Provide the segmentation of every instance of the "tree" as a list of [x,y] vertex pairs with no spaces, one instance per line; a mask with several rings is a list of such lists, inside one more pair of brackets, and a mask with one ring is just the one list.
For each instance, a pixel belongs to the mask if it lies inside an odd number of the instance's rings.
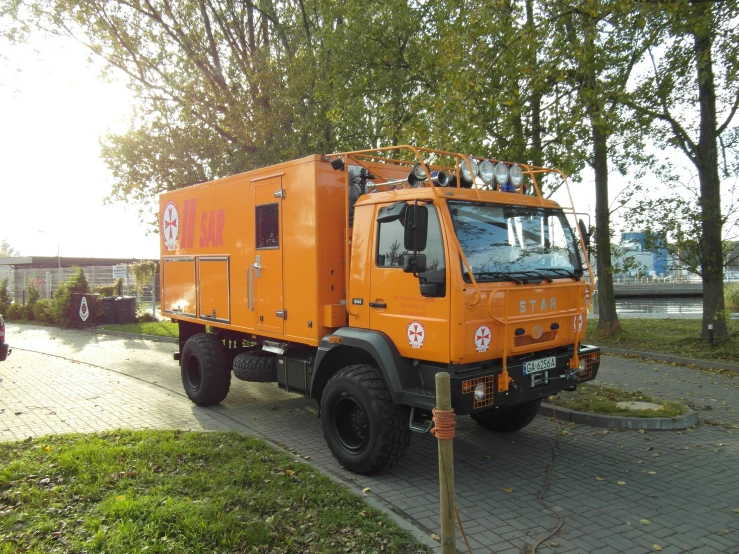
[[[708,336],[708,325],[713,324],[714,336],[726,337],[727,331],[723,289],[723,268],[722,231],[725,219],[721,209],[721,175],[734,174],[739,167],[737,148],[739,141],[739,128],[731,125],[739,105],[739,43],[737,39],[737,1],[677,0],[663,3],[644,2],[637,5],[649,20],[652,27],[662,31],[660,48],[648,50],[649,71],[642,75],[631,92],[625,95],[625,100],[658,147],[677,150],[691,162],[698,176],[698,213],[695,239],[700,249],[700,270],[704,285],[703,308],[703,337]],[[655,203],[647,201],[640,205],[647,210]],[[663,226],[670,218],[656,221],[655,225]],[[672,238],[679,241],[681,236],[673,234]]]
[[21,253],[10,245],[6,239],[2,239],[0,242],[0,257],[17,257],[21,255]]

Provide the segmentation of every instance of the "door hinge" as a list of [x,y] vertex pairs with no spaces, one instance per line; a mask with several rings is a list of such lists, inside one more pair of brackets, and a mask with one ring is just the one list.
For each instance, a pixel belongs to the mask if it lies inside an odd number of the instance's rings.
[[287,319],[287,310],[280,310],[276,311],[276,316],[285,320]]
[[284,199],[286,196],[286,192],[284,188],[279,189],[279,190],[274,192],[274,197],[277,198]]

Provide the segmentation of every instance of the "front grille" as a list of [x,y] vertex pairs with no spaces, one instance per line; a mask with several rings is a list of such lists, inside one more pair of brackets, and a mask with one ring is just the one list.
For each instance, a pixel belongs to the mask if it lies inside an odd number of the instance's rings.
[[589,379],[593,377],[594,366],[600,362],[600,351],[595,352],[587,353],[581,355],[580,358],[581,362],[585,360],[585,369],[581,369],[580,372],[579,379],[582,380]]
[[480,383],[484,383],[485,389],[485,394],[483,400],[477,400],[473,395],[473,409],[481,408],[493,405],[495,385],[495,375],[490,375],[468,380],[462,382],[462,394],[474,394],[475,387]]

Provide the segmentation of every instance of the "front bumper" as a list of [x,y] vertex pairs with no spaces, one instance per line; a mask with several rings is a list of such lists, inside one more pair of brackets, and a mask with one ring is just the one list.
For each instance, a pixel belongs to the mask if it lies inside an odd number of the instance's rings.
[[[600,365],[600,349],[593,346],[582,345],[579,350],[579,356],[581,363],[579,368],[570,368],[574,352],[572,347],[508,358],[507,370],[510,380],[508,391],[499,391],[499,380],[502,373],[502,365],[499,359],[490,365],[467,371],[459,370],[450,375],[450,380],[453,408],[457,414],[472,414],[543,398],[574,387],[580,383],[595,379]],[[529,374],[524,374],[524,363],[545,358],[554,358],[554,367]],[[482,398],[475,396],[475,387],[479,389],[484,387],[484,394]]]

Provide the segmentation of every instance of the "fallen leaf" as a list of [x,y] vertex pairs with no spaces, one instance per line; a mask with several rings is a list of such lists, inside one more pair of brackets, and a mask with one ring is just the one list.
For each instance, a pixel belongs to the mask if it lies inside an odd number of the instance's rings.
[[654,475],[657,473],[653,471],[649,471],[648,474],[653,475]]
[[653,544],[652,547],[655,551],[661,551],[663,550],[661,546],[657,544]]
[[510,493],[513,492],[513,488],[503,488],[503,489],[506,493]]
[[124,501],[126,498],[126,496],[124,495],[120,495],[115,497],[115,501],[118,502]]
[[365,493],[371,492],[371,488],[369,487],[367,487],[362,489],[362,492]]
[[640,519],[639,522],[644,525],[649,525],[652,523],[649,520],[645,519]]
[[284,472],[286,475],[291,476],[295,474],[295,471],[293,470],[288,469],[284,470]]
[[617,484],[620,485],[626,485],[626,482],[624,481],[618,481]]
[[432,534],[430,535],[433,540],[440,541],[441,539],[442,538],[438,535],[434,533],[430,533]]
[[44,449],[46,452],[50,452],[51,451],[51,447],[49,446],[45,446]]
[[603,481],[604,479],[604,478],[597,476],[596,475],[595,480],[599,481]]
[[552,542],[551,544],[550,542],[550,547],[555,548],[559,547],[560,546],[558,542]]
[[732,510],[732,512],[737,513],[739,513],[739,508],[736,508]]

